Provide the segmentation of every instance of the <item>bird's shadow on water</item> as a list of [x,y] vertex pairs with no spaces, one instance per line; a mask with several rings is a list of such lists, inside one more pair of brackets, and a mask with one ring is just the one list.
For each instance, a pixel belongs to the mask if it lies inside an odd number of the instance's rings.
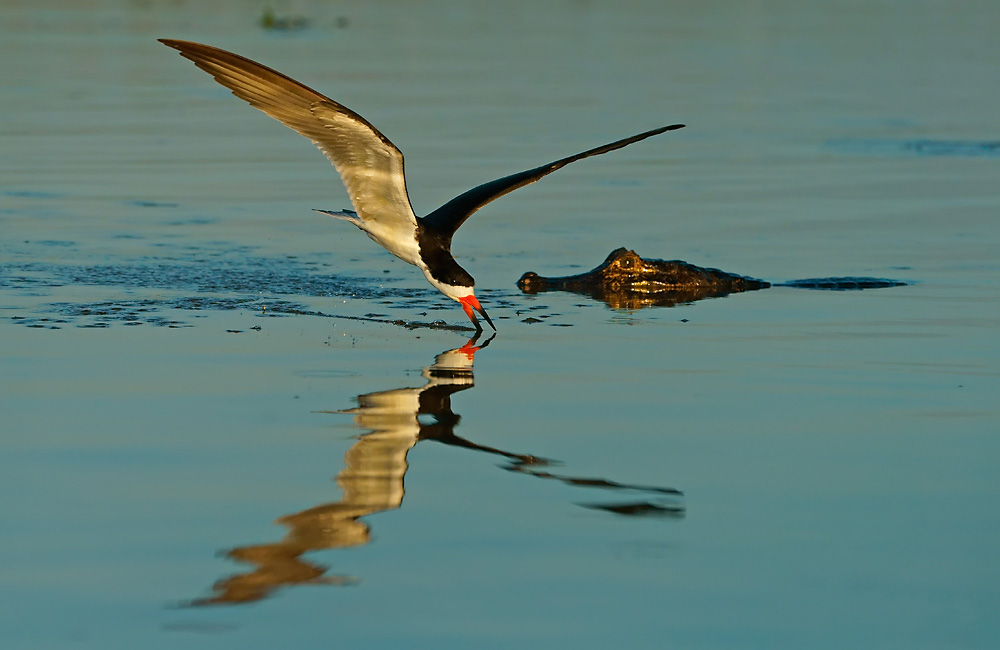
[[559,482],[583,490],[613,493],[617,497],[607,501],[590,500],[576,505],[625,517],[662,517],[675,520],[685,515],[682,492],[671,487],[639,485],[599,478],[581,477],[554,469],[561,464],[549,458],[479,444],[454,433],[462,418],[452,410],[451,395],[474,387],[474,356],[489,345],[493,337],[480,341],[478,334],[461,347],[440,353],[422,372],[425,383],[417,387],[399,388],[357,395],[357,407],[318,413],[353,416],[355,426],[363,431],[344,456],[344,466],[335,479],[342,492],[342,498],[280,517],[278,521],[289,531],[277,542],[234,547],[221,552],[222,556],[252,567],[246,571],[216,581],[209,596],[188,601],[180,606],[233,605],[260,601],[285,588],[301,585],[328,585],[345,586],[359,584],[359,576],[328,574],[328,567],[303,558],[310,552],[363,546],[371,541],[371,528],[366,518],[404,506],[404,478],[408,468],[407,453],[418,443],[430,441],[502,458],[500,467],[515,474]]

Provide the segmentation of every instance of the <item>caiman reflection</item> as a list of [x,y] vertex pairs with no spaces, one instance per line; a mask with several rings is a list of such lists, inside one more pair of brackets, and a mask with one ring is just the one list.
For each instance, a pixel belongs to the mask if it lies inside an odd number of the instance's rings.
[[303,584],[352,585],[360,581],[353,576],[327,575],[328,568],[302,558],[307,552],[364,545],[371,540],[371,528],[360,518],[402,506],[408,451],[420,441],[429,440],[504,457],[503,469],[544,479],[550,479],[581,488],[596,488],[639,495],[638,501],[634,498],[605,503],[578,503],[583,507],[602,510],[621,515],[683,517],[682,492],[672,488],[632,485],[599,478],[584,478],[553,473],[546,467],[558,464],[550,460],[481,445],[455,435],[454,430],[462,418],[452,411],[451,395],[474,387],[473,365],[475,354],[487,346],[493,337],[477,345],[479,334],[459,348],[443,352],[421,373],[427,383],[419,387],[395,389],[359,395],[354,409],[320,412],[353,415],[356,426],[366,430],[345,455],[345,467],[335,478],[344,495],[339,501],[318,506],[277,519],[289,532],[275,543],[236,547],[222,553],[228,558],[253,566],[253,570],[227,577],[214,584],[212,596],[188,602],[193,606],[248,603],[262,600],[281,588]]

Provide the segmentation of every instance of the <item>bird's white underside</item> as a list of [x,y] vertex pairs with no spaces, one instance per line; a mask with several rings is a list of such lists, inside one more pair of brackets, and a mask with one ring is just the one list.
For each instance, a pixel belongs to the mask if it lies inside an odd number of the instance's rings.
[[368,235],[371,239],[405,262],[415,265],[421,270],[429,283],[448,297],[457,301],[474,293],[474,287],[455,286],[442,283],[433,277],[428,266],[424,263],[419,254],[419,247],[415,236],[409,239],[400,237],[397,231],[387,230],[380,226],[378,219],[364,222],[352,214],[324,211],[318,211],[338,219],[350,222]]
[[437,280],[433,277],[428,267],[421,261],[416,265],[420,268],[428,282],[446,296],[456,301],[474,294],[474,287],[448,285]]

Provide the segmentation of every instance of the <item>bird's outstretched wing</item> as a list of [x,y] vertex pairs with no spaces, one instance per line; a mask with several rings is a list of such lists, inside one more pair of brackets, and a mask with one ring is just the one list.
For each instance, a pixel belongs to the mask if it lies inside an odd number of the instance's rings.
[[613,151],[664,132],[684,128],[684,124],[676,124],[658,128],[579,153],[542,166],[485,183],[474,188],[456,197],[422,219],[424,225],[449,238],[477,209],[514,190],[537,181],[543,177],[575,161]]
[[207,45],[186,41],[158,39],[164,44],[177,50],[238,97],[312,141],[335,166],[348,191],[349,197],[361,221],[374,221],[384,226],[405,225],[411,228],[417,226],[405,185],[403,156],[397,147],[371,124],[357,113],[281,73],[239,55]]

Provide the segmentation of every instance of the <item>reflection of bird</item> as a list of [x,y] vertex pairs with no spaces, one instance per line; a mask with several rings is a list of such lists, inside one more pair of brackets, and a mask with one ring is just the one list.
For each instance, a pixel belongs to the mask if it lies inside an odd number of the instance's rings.
[[474,295],[472,276],[455,261],[451,252],[451,237],[470,215],[486,204],[518,188],[530,184],[572,162],[618,149],[657,134],[684,127],[679,124],[661,127],[537,167],[483,184],[458,196],[425,217],[417,217],[412,210],[405,183],[403,157],[399,149],[363,117],[344,106],[278,72],[238,55],[211,46],[178,40],[160,39],[164,44],[177,50],[237,96],[311,140],[335,166],[347,188],[354,211],[318,211],[353,224],[397,257],[420,268],[431,285],[448,297],[459,302],[477,330],[482,330],[474,311],[479,312],[495,330],[491,320]]
[[[358,395],[358,408],[328,412],[353,414],[357,426],[369,430],[346,452],[344,469],[335,478],[344,494],[339,501],[323,504],[281,517],[278,521],[288,528],[288,533],[278,542],[232,548],[225,552],[226,557],[255,566],[253,570],[227,577],[215,583],[212,596],[191,601],[194,606],[247,603],[264,599],[278,588],[301,584],[352,585],[356,580],[347,576],[326,576],[327,567],[307,561],[302,556],[311,551],[364,545],[370,541],[370,528],[361,518],[380,512],[400,508],[404,494],[404,477],[408,467],[406,453],[423,438],[455,438],[452,430],[461,418],[451,410],[450,395],[474,386],[473,356],[490,342],[476,346],[478,335],[462,347],[438,354],[433,365],[424,369],[423,375],[427,383],[419,387],[403,388]],[[423,422],[421,416],[430,416],[433,422]]]
[[402,507],[408,452],[416,443],[427,440],[505,458],[503,469],[542,479],[553,480],[575,487],[625,493],[640,492],[652,501],[579,504],[619,514],[682,517],[685,509],[674,501],[682,495],[675,489],[621,483],[599,478],[585,478],[552,473],[545,469],[556,461],[482,445],[461,437],[454,432],[462,417],[452,410],[451,396],[474,387],[474,355],[488,345],[493,337],[478,344],[479,333],[461,347],[438,354],[433,364],[423,370],[425,384],[357,395],[357,408],[321,412],[353,415],[355,425],[365,430],[345,454],[344,467],[335,478],[344,495],[339,501],[322,504],[281,517],[278,522],[289,530],[278,542],[243,546],[226,550],[225,556],[254,568],[217,581],[210,596],[188,602],[193,606],[248,603],[262,600],[281,588],[297,585],[352,585],[358,581],[350,576],[326,574],[328,567],[311,562],[303,556],[313,551],[361,546],[371,542],[371,532],[365,517]]

